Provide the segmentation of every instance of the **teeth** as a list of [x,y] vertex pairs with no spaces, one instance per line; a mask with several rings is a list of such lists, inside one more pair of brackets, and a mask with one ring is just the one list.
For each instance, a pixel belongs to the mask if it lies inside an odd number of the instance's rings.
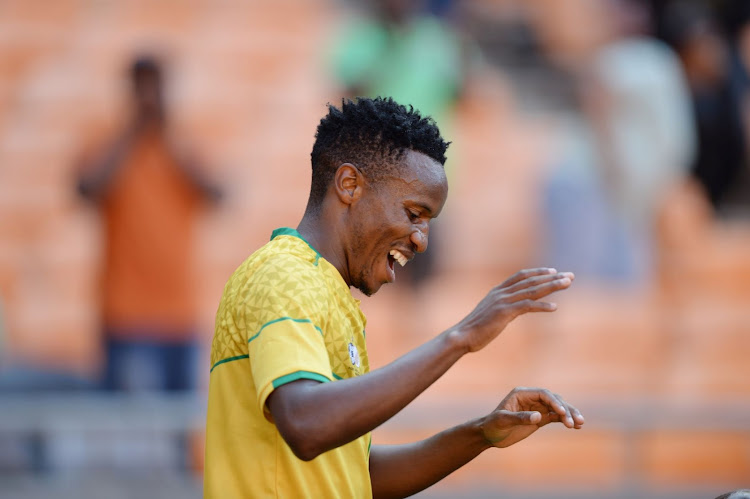
[[395,249],[394,249],[390,251],[390,254],[402,267],[405,266],[408,261],[408,259],[399,251]]

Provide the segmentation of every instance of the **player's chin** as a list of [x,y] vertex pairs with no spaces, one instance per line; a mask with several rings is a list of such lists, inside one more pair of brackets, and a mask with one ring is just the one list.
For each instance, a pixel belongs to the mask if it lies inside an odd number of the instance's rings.
[[381,287],[385,283],[374,279],[363,279],[356,287],[365,295],[369,297],[376,293]]
[[380,283],[376,284],[371,284],[363,283],[362,285],[358,286],[358,288],[364,295],[369,297],[376,293],[379,289],[380,289],[381,285]]

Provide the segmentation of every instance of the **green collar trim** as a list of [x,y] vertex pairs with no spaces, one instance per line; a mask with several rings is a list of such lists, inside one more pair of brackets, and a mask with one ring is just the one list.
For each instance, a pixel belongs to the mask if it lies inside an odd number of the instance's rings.
[[272,234],[270,239],[272,240],[278,236],[283,235],[290,236],[298,238],[307,244],[309,248],[315,252],[316,256],[314,264],[317,265],[319,260],[322,256],[310,243],[306,241],[296,229],[286,227],[282,227],[274,230]]

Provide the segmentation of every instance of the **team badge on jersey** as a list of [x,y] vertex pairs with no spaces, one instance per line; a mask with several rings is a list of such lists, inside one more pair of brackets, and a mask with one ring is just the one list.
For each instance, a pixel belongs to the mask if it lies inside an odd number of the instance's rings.
[[348,345],[348,349],[350,358],[352,364],[358,368],[360,367],[360,358],[359,353],[357,348],[354,344],[350,342]]

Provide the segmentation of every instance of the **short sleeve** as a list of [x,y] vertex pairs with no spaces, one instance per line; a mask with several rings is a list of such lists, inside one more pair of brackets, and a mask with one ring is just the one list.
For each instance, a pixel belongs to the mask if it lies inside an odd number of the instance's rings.
[[293,317],[281,317],[263,326],[260,332],[250,340],[248,346],[250,363],[261,410],[265,410],[266,399],[274,389],[287,383],[301,379],[308,379],[324,382],[330,381],[331,373],[329,360],[321,330],[307,318]]

